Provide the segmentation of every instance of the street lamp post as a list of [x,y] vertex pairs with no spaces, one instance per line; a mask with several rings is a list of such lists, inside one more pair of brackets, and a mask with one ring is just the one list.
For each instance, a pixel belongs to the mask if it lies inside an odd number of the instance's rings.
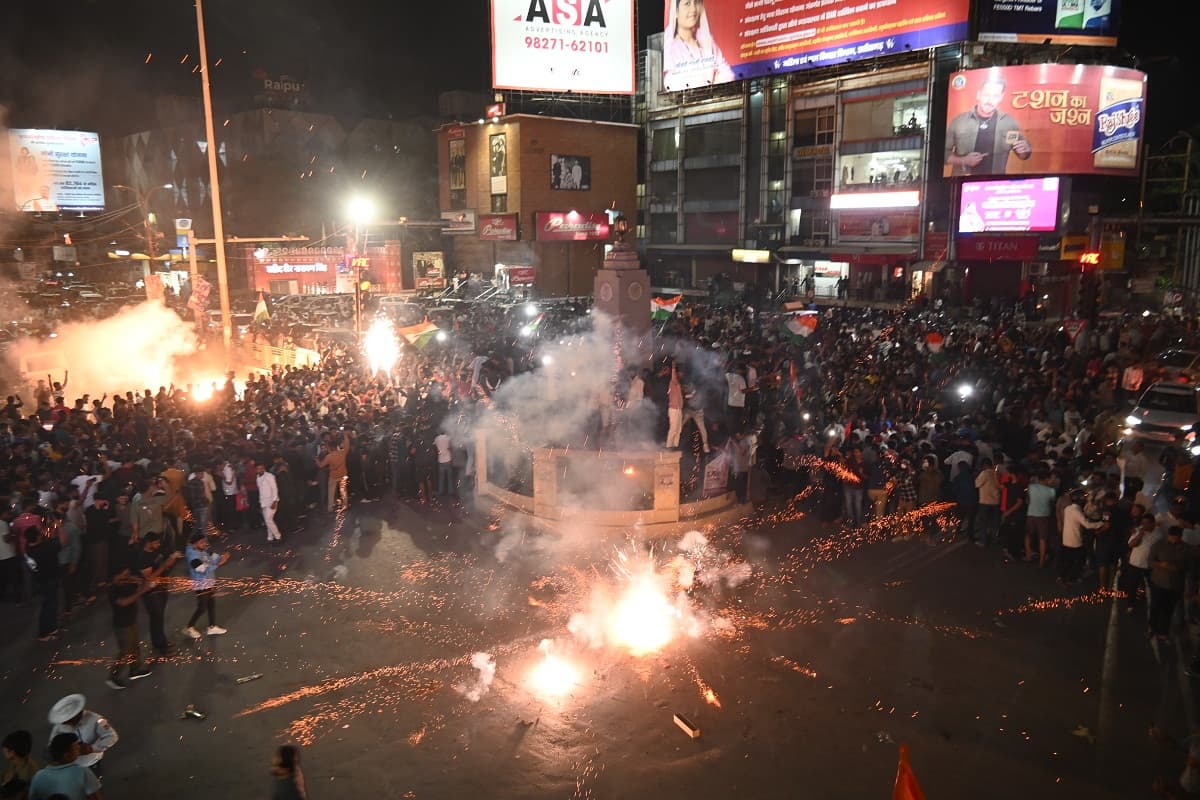
[[223,341],[227,352],[232,344],[232,328],[222,209],[221,205],[218,166],[218,150],[214,128],[211,92],[202,0],[195,0],[200,61],[200,67],[207,147],[207,155],[211,197],[219,295],[222,317]]
[[174,189],[174,184],[168,183],[152,187],[145,191],[140,191],[130,186],[122,184],[113,185],[112,189],[127,191],[134,195],[143,221],[147,255],[152,264],[156,256],[155,247],[154,217],[149,205],[150,199],[154,192],[165,189]]
[[[354,224],[354,242],[351,255],[351,265],[354,278],[354,297],[355,303],[354,318],[356,335],[361,339],[362,331],[363,299],[364,284],[368,286],[365,275],[365,271],[361,266],[366,260],[359,261],[358,252],[361,228],[376,217],[376,209],[372,199],[360,195],[351,198],[347,205],[348,214]],[[363,246],[363,255],[366,256],[367,247],[364,241]]]

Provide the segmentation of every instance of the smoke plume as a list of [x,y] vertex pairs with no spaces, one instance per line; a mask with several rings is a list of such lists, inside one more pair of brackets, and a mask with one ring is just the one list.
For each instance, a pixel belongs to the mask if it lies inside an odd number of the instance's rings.
[[471,659],[472,668],[476,670],[477,674],[471,682],[458,685],[454,689],[471,702],[477,702],[488,692],[495,677],[497,667],[494,658],[491,654],[483,652],[475,652]]
[[30,384],[49,373],[54,381],[62,380],[64,371],[69,371],[68,403],[86,393],[97,398],[105,393],[109,395],[188,382],[196,368],[190,359],[197,354],[198,344],[193,327],[161,304],[146,302],[123,310],[109,318],[93,321],[67,323],[56,329],[57,337],[50,339],[21,338],[9,349],[8,358]]

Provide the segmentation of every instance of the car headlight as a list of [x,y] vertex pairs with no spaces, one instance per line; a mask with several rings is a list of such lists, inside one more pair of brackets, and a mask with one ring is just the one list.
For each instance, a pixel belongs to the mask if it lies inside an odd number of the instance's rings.
[[1125,420],[1125,424],[1131,426],[1139,426],[1142,422],[1141,418],[1134,415],[1128,415]]

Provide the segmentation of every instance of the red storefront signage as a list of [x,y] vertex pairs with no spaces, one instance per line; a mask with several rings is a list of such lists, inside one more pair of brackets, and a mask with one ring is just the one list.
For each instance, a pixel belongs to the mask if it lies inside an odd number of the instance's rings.
[[987,261],[998,260],[1021,261],[1037,259],[1038,253],[1038,236],[960,236],[957,240],[957,259],[962,260],[983,260]]
[[507,270],[510,285],[517,286],[531,286],[535,284],[536,280],[536,269],[532,266],[518,266],[508,265]]
[[461,125],[452,125],[447,130],[447,138],[452,140],[461,139],[465,139],[465,128]]
[[502,102],[487,105],[485,112],[485,117],[488,119],[498,119],[504,116],[506,111],[506,105]]
[[603,212],[591,212],[585,213],[573,211],[569,212],[538,212],[535,216],[537,233],[536,238],[542,241],[592,241],[609,240],[610,230],[607,214]]
[[507,214],[488,214],[480,215],[478,222],[479,239],[487,241],[518,241],[518,216],[515,212]]
[[943,258],[947,255],[947,251],[949,240],[949,234],[945,232],[926,232],[924,238],[924,257],[928,260],[934,260],[939,258]]

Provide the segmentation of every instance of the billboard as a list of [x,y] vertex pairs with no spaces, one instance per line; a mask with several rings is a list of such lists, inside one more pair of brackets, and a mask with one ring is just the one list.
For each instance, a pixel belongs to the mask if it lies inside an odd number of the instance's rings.
[[978,4],[980,21],[978,39],[984,42],[1034,43],[1039,44],[1046,42],[1059,45],[1112,46],[1117,45],[1117,25],[1119,21],[1121,0],[1045,0],[1024,3],[1011,0],[981,0]]
[[413,252],[414,287],[419,290],[445,288],[446,282],[443,253],[439,250],[429,252]]
[[590,190],[590,158],[582,156],[560,155],[551,155],[550,173],[551,177],[551,190]]
[[546,241],[593,241],[608,240],[610,236],[610,228],[607,214],[603,212],[585,213],[571,212],[536,212],[535,219],[537,240]]
[[492,63],[493,84],[496,89],[507,89],[583,93],[633,94],[635,86],[634,0],[491,0]]
[[17,210],[35,212],[60,210],[67,211],[101,211],[105,207],[99,136],[92,132],[28,129],[10,129],[9,145],[14,193],[12,201]]
[[1001,232],[1045,232],[1057,230],[1058,223],[1059,177],[1045,177],[1015,180],[963,182],[961,193],[958,230],[962,233]]
[[674,91],[762,76],[933,47],[968,38],[969,0],[813,0],[788,4],[750,0],[723,0],[707,3],[696,0],[666,0],[663,47],[663,90]]
[[950,76],[944,175],[949,176],[1024,174],[1103,174],[1132,176],[1138,173],[1145,110],[1146,76],[1141,71],[1108,66],[1055,64],[1051,63],[959,71]]

